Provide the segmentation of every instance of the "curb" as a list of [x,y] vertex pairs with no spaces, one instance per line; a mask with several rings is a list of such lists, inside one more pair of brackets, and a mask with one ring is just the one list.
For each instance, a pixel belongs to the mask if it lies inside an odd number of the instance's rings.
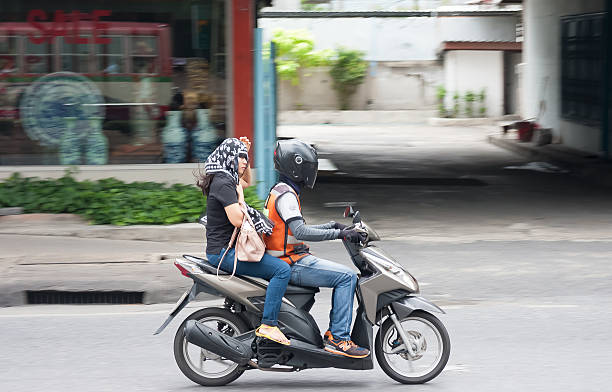
[[587,153],[569,148],[562,145],[550,144],[542,146],[538,146],[531,142],[520,142],[514,139],[509,139],[495,135],[489,135],[488,138],[489,143],[501,148],[511,151],[528,159],[538,161],[546,161],[555,163],[570,171],[570,175],[580,178],[597,185],[605,187],[612,187],[612,165],[604,161],[596,155]]
[[[125,293],[140,293],[143,304],[174,303],[192,284],[191,280],[186,278],[173,265],[174,258],[181,255],[165,255],[160,254],[141,257],[133,257],[129,260],[111,260],[76,263],[48,262],[25,259],[16,259],[6,271],[6,277],[0,283],[0,307],[6,307],[28,305],[28,293],[36,294],[54,292],[63,295],[73,295],[85,297],[92,294]],[[204,295],[198,299],[210,299],[214,296]]]

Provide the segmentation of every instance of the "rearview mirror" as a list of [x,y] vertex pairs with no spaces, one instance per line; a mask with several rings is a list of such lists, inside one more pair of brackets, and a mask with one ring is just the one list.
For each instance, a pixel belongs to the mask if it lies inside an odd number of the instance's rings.
[[346,218],[349,217],[353,217],[355,213],[351,205],[348,205],[345,210],[343,215],[345,219]]

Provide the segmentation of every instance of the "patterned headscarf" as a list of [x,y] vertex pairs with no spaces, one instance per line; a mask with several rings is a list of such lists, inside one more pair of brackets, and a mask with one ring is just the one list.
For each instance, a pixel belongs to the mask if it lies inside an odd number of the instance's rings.
[[227,138],[210,154],[205,163],[205,170],[207,174],[213,174],[221,172],[229,174],[234,180],[237,185],[239,183],[238,164],[238,159],[240,155],[244,155],[248,159],[248,151],[244,143],[235,138]]
[[[231,176],[236,184],[239,185],[239,176],[238,171],[239,165],[238,161],[240,156],[244,156],[248,161],[248,151],[244,143],[235,138],[227,138],[210,154],[205,163],[205,170],[206,174],[225,173]],[[274,223],[255,209],[245,203],[247,211],[254,225],[257,232],[271,235]]]

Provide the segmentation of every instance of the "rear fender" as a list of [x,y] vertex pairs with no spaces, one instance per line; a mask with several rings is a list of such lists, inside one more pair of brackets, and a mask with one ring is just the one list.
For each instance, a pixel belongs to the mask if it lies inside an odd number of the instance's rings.
[[162,325],[158,329],[153,335],[157,335],[163,331],[169,324],[172,320],[181,310],[185,308],[188,303],[195,299],[198,294],[202,292],[210,292],[210,289],[196,282],[195,281],[187,295],[183,298],[181,302],[176,305],[176,306]]
[[413,312],[417,310],[421,310],[425,311],[429,313],[440,313],[445,314],[445,312],[439,307],[433,303],[421,297],[411,296],[407,296],[396,301],[390,304],[393,310],[400,320],[409,316]]

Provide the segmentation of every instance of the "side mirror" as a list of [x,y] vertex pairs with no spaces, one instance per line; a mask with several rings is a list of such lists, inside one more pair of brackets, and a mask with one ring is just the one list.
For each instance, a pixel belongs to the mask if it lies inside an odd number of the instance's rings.
[[343,215],[345,219],[346,218],[349,217],[353,217],[355,214],[354,209],[353,211],[352,205],[348,205],[345,210]]

